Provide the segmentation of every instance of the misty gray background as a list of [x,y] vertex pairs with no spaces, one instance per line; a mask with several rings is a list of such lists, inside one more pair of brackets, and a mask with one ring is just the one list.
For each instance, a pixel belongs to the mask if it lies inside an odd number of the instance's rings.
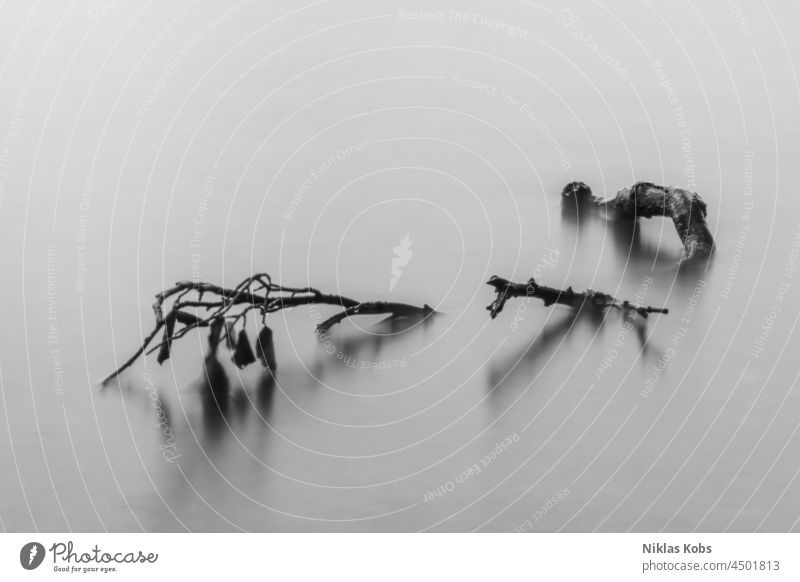
[[[796,256],[800,230],[800,89],[796,73],[800,43],[793,31],[800,14],[797,2],[541,3],[512,0],[500,2],[49,2],[5,2],[0,9],[0,251],[4,282],[0,296],[0,525],[4,530],[531,531],[785,531],[799,528],[800,467]],[[125,373],[119,386],[100,392],[95,384],[134,350],[153,323],[150,305],[156,291],[192,276],[232,286],[253,271],[267,271],[286,285],[311,285],[360,299],[428,303],[444,313],[429,325],[387,337],[370,317],[334,328],[335,357],[314,339],[314,312],[299,308],[272,315],[280,369],[273,386],[256,367],[230,372],[233,402],[224,416],[202,407],[204,337],[190,335],[175,346],[173,358],[160,368],[152,356]],[[670,221],[645,221],[633,252],[601,219],[575,224],[562,218],[558,192],[572,179],[582,180],[603,196],[641,179],[688,188],[704,196],[719,250],[705,270],[678,277],[675,264],[681,246]],[[484,282],[493,274],[524,281],[536,272],[543,284],[599,289],[630,300],[646,289],[644,304],[669,307],[669,316],[652,317],[640,335],[612,311],[603,323],[572,322],[568,309],[513,300],[494,322],[485,310],[494,294]],[[412,256],[391,289],[393,249],[408,234]],[[360,369],[391,360],[405,364],[385,369]],[[442,11],[421,22],[407,12]]]

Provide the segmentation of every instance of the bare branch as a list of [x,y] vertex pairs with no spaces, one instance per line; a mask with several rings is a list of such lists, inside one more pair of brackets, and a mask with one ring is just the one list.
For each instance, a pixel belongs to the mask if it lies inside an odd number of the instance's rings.
[[150,334],[146,337],[141,346],[126,362],[115,371],[109,375],[100,382],[100,386],[106,386],[108,383],[133,364],[136,360],[144,351],[155,336],[164,325],[163,318],[157,322],[155,327]]
[[[312,287],[292,288],[275,284],[267,273],[260,273],[248,277],[232,289],[205,282],[183,281],[157,294],[153,306],[156,322],[155,328],[145,339],[141,347],[118,369],[100,383],[104,386],[129,367],[144,353],[159,352],[159,364],[169,358],[172,343],[195,329],[211,327],[209,349],[213,354],[222,340],[222,330],[224,326],[226,346],[234,351],[234,362],[241,367],[255,361],[243,323],[237,339],[233,329],[250,311],[257,310],[262,317],[280,310],[310,304],[325,304],[337,306],[344,310],[319,326],[326,329],[350,315],[389,313],[397,317],[414,314],[431,314],[434,310],[428,306],[420,307],[397,303],[381,302],[362,303],[344,296],[323,293]],[[262,331],[256,346],[259,360],[273,371],[276,367],[271,332]],[[166,329],[162,341],[147,350],[154,338],[161,329]],[[180,323],[183,327],[176,331],[174,323]],[[203,300],[205,295],[212,296],[210,300]],[[191,293],[196,293],[197,297],[186,297]],[[204,312],[200,316],[189,311]],[[170,307],[165,306],[171,298]]]
[[364,315],[389,314],[393,317],[403,317],[413,315],[429,315],[434,313],[434,310],[426,304],[422,308],[401,303],[385,302],[369,302],[354,305],[320,323],[317,327],[317,332],[322,333],[326,332],[334,325],[349,317],[356,315]]
[[664,308],[644,307],[625,301],[620,302],[612,296],[598,291],[588,290],[581,292],[575,292],[570,286],[565,290],[540,285],[532,278],[525,283],[515,283],[497,276],[492,276],[487,283],[495,288],[497,296],[487,308],[490,312],[492,319],[496,318],[503,308],[508,299],[519,297],[534,297],[542,300],[545,306],[556,304],[563,304],[576,309],[586,307],[599,311],[612,307],[628,312],[634,312],[645,318],[651,313],[668,313],[668,309]]

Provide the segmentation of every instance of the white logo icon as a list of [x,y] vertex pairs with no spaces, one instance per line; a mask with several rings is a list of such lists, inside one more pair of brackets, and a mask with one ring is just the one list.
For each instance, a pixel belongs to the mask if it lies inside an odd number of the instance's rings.
[[410,248],[413,242],[408,234],[404,234],[401,238],[398,246],[393,247],[394,256],[392,259],[390,285],[390,291],[393,291],[403,273],[403,268],[408,265],[413,254]]

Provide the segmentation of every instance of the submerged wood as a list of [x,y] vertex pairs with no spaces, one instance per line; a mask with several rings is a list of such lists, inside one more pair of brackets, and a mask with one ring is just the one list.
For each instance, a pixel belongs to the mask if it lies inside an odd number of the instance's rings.
[[575,211],[580,213],[592,208],[605,210],[610,217],[617,220],[635,221],[640,218],[648,218],[659,216],[670,218],[673,222],[683,246],[681,262],[692,262],[707,259],[714,251],[714,240],[706,222],[707,206],[704,200],[697,194],[684,189],[668,186],[661,186],[646,182],[638,182],[619,191],[615,197],[606,199],[594,196],[590,188],[582,182],[571,182],[562,189],[563,204],[574,205]]
[[[216,355],[218,344],[223,343],[233,351],[234,364],[241,367],[257,361],[244,328],[248,313],[253,311],[263,319],[269,314],[283,309],[312,304],[325,304],[341,307],[342,311],[320,324],[318,329],[325,330],[346,318],[358,315],[388,313],[397,317],[413,315],[430,315],[435,311],[427,305],[422,307],[392,302],[362,302],[336,294],[326,294],[312,287],[294,288],[275,284],[267,273],[258,273],[247,278],[234,288],[227,288],[204,282],[185,281],[157,294],[153,307],[156,321],[154,327],[131,357],[100,382],[103,387],[134,363],[144,353],[159,352],[159,364],[169,359],[171,343],[195,329],[209,327],[209,354]],[[257,344],[258,358],[265,367],[275,371],[276,366],[271,329],[268,337],[263,327]],[[150,348],[151,342],[163,328],[164,334],[160,343]],[[235,340],[234,329],[241,320],[241,331]],[[177,330],[176,324],[183,325]]]

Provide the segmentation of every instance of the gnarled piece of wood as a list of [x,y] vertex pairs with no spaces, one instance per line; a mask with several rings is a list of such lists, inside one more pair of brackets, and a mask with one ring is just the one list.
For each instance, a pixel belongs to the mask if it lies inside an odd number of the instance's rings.
[[556,304],[562,304],[576,309],[587,307],[597,311],[601,311],[608,308],[616,308],[628,313],[637,313],[646,319],[650,313],[668,313],[668,309],[664,308],[645,307],[625,301],[620,301],[608,294],[590,289],[582,292],[575,292],[570,286],[565,290],[558,289],[538,284],[533,277],[524,283],[515,283],[497,276],[492,276],[487,284],[494,287],[497,295],[494,301],[487,307],[493,320],[501,312],[507,300],[511,298],[522,297],[534,297],[542,300],[545,306]]
[[704,200],[697,194],[681,188],[660,186],[647,182],[638,182],[619,191],[615,197],[606,199],[595,197],[588,186],[581,182],[572,182],[562,189],[562,198],[569,204],[573,204],[579,209],[590,206],[606,210],[612,217],[622,220],[632,220],[662,216],[671,218],[683,245],[682,262],[698,261],[708,258],[714,250],[714,240],[706,222],[707,206]]

